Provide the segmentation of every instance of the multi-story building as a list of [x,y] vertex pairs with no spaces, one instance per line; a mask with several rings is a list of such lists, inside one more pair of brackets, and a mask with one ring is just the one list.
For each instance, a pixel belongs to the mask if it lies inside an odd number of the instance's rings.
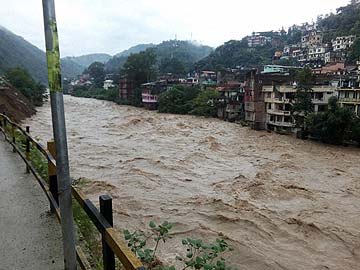
[[200,84],[205,87],[208,86],[216,86],[217,84],[217,75],[215,71],[202,71],[200,75]]
[[284,47],[283,51],[282,58],[288,58],[292,57],[293,59],[293,55],[294,51],[298,51],[300,50],[300,46],[296,45],[288,45]]
[[145,108],[152,110],[153,110],[157,109],[158,103],[158,98],[159,94],[166,91],[168,87],[168,84],[166,80],[161,80],[159,81],[142,84],[142,102]]
[[308,32],[302,36],[301,43],[302,47],[306,47],[319,46],[323,44],[323,36],[322,32],[318,31],[314,30],[316,31],[312,31]]
[[[291,75],[279,75],[275,76],[273,75],[263,79],[263,85],[262,89],[264,96],[266,115],[265,121],[267,129],[279,132],[283,132],[290,133],[296,131],[294,118],[292,116],[292,110],[295,100],[297,89],[297,83]],[[328,78],[322,79],[319,77],[312,89],[312,102],[314,107],[313,110],[316,113],[325,111],[327,108],[329,98],[335,95],[336,88],[330,84]]]
[[265,74],[271,74],[275,73],[282,74],[287,74],[291,72],[292,70],[303,69],[300,67],[292,66],[274,65],[264,65],[264,68],[262,72],[260,73]]
[[268,130],[291,132],[295,125],[294,121],[291,115],[292,105],[291,103],[295,96],[296,88],[294,85],[294,81],[292,81],[290,76],[286,75],[274,75],[265,77],[263,80],[262,91],[264,95],[265,108],[266,112],[265,121],[265,125]]
[[221,85],[216,88],[220,95],[218,99],[218,117],[225,120],[230,121],[234,121],[244,119],[244,97],[245,93],[244,88],[244,83],[236,81],[231,82],[231,81]]
[[354,35],[349,35],[351,36],[347,36],[335,37],[337,38],[331,41],[333,49],[336,53],[336,51],[348,50],[353,44],[356,38],[356,36]]
[[326,50],[327,48],[323,46],[316,46],[314,47],[310,47],[308,53],[308,60],[310,61],[319,60],[325,62],[325,56]]
[[355,74],[344,77],[340,77],[338,78],[338,82],[337,93],[338,101],[341,107],[349,108],[352,111],[359,117],[360,117],[360,84],[358,79],[356,75]]
[[120,79],[119,90],[119,96],[120,100],[126,101],[130,101],[132,99],[134,90],[134,83],[125,77],[123,77]]
[[103,89],[108,90],[115,87],[114,82],[113,80],[109,79],[108,79],[104,81],[103,84]]
[[268,36],[262,35],[262,33],[257,33],[255,32],[251,34],[253,35],[247,37],[248,45],[250,47],[264,46],[265,45],[272,42],[272,38]]
[[341,51],[329,51],[325,53],[325,64],[333,63],[344,62],[345,62],[346,58],[346,53]]
[[262,90],[262,85],[261,74],[257,74],[256,70],[252,70],[247,74],[247,78],[245,84],[245,122],[249,123],[250,127],[256,130],[260,130],[265,129],[265,107],[264,98]]

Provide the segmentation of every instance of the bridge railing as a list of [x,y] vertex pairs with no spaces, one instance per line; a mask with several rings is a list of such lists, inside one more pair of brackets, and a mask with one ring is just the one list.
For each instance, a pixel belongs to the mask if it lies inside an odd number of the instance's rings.
[[[14,153],[18,153],[26,165],[26,172],[33,174],[50,202],[50,209],[55,214],[61,223],[61,217],[58,202],[58,196],[56,170],[56,151],[54,142],[48,142],[46,147],[31,136],[29,127],[24,128],[12,121],[9,117],[4,114],[0,113],[0,130],[4,135],[5,139],[12,145]],[[72,193],[74,198],[101,234],[103,269],[106,270],[115,270],[115,255],[126,270],[145,270],[144,266],[132,251],[127,246],[125,242],[117,231],[113,227],[112,197],[105,195],[99,197],[100,206],[100,210],[76,187],[72,184]],[[42,173],[32,164],[31,152],[35,147],[48,162],[47,174]],[[77,246],[77,258],[80,268],[84,270],[90,270],[91,268],[86,256],[80,246]],[[21,144],[17,143],[17,138],[20,134],[22,138]]]

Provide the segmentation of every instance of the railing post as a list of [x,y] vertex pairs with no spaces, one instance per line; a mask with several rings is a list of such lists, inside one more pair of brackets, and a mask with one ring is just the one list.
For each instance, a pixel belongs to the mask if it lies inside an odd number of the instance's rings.
[[[53,164],[52,162],[48,161],[48,169],[49,185],[49,189],[57,203],[59,205],[58,187],[57,178],[57,172],[56,168]],[[50,141],[48,142],[47,143],[47,148],[48,150],[55,160],[56,160],[56,148],[55,143],[54,141]],[[54,213],[56,211],[50,203],[50,208],[52,213]]]
[[13,148],[13,152],[16,153],[16,149],[15,146],[16,142],[15,133],[15,127],[16,126],[12,125],[12,141],[14,145]]
[[[26,136],[26,159],[29,163],[30,161],[30,140],[28,136]],[[26,132],[29,136],[30,131],[30,127],[28,126],[26,126]],[[26,165],[26,173],[30,173],[30,169],[28,165]]]
[[[106,242],[105,240],[104,233],[102,235],[102,242],[103,262],[104,270],[115,270],[115,257],[113,252]],[[100,212],[104,218],[108,221],[111,226],[113,226],[113,222],[112,203],[112,198],[107,195],[103,195],[99,197],[100,205]]]

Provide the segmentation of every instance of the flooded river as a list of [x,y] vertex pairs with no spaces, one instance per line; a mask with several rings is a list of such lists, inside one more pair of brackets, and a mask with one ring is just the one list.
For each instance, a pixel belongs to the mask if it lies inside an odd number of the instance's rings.
[[[109,194],[114,198],[115,224],[117,228],[144,228],[150,220],[161,221],[168,220],[175,224],[174,236],[167,251],[162,250],[162,257],[170,263],[183,248],[180,243],[182,238],[189,236],[201,238],[208,241],[221,237],[225,238],[234,248],[228,259],[238,269],[320,269],[360,269],[360,149],[329,146],[265,132],[257,132],[240,126],[215,119],[163,114],[126,106],[119,106],[109,102],[65,96],[67,126],[72,178],[84,177],[90,180],[84,191],[96,203],[99,195]],[[46,103],[26,124],[31,125],[31,132],[44,142],[52,137],[50,107]]]

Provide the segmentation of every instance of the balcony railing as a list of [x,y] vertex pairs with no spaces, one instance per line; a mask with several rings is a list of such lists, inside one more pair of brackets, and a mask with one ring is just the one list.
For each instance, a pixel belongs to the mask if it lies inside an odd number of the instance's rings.
[[339,102],[349,102],[360,103],[360,98],[339,98]]
[[273,125],[284,127],[292,127],[296,126],[294,124],[290,122],[278,121],[269,121],[266,123]]
[[290,116],[291,114],[291,112],[289,111],[278,110],[268,109],[267,112],[269,114],[282,115],[286,116]]
[[157,103],[157,97],[156,95],[144,94],[143,92],[142,97],[142,102],[147,103]]

